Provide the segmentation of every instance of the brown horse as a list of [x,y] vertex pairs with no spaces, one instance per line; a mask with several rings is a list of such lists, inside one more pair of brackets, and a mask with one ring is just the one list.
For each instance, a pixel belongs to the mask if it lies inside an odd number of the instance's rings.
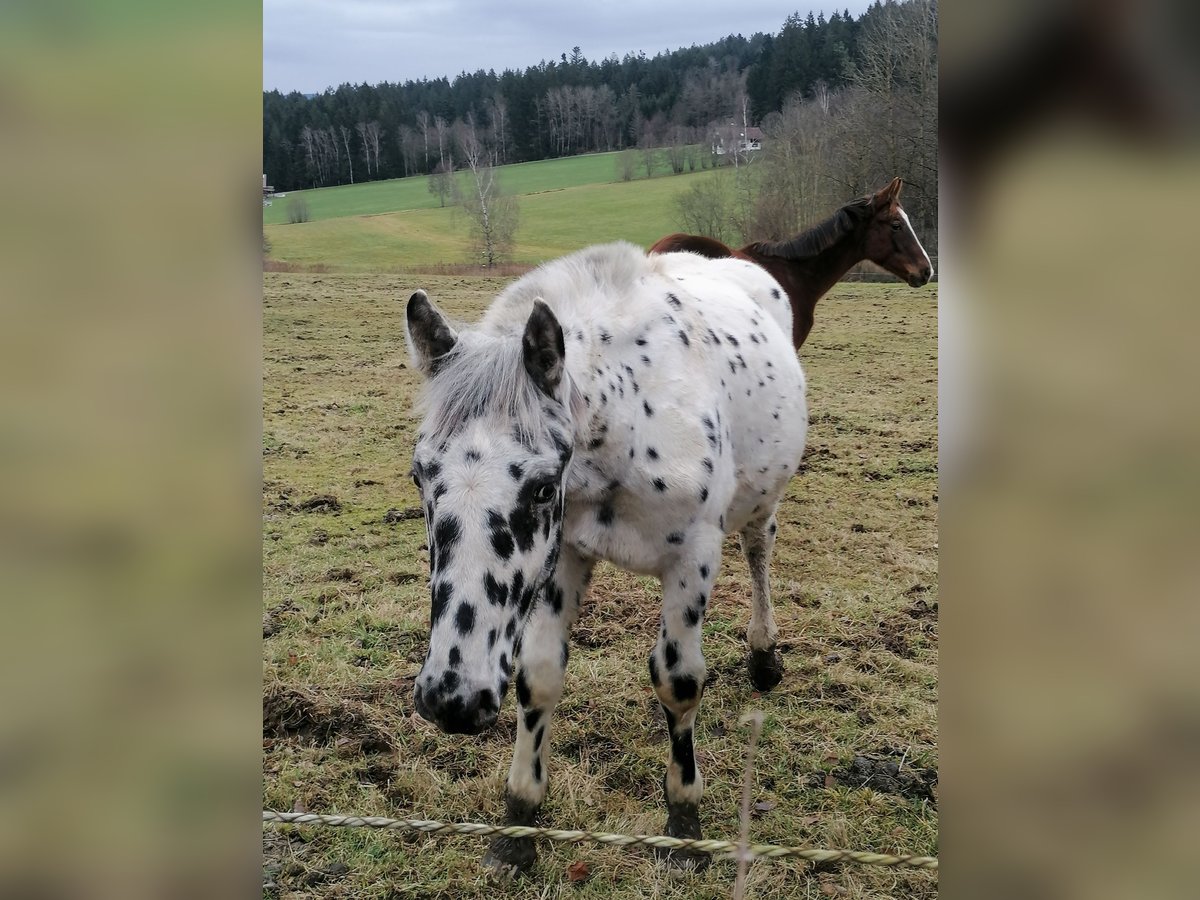
[[815,304],[852,266],[866,258],[915,287],[927,284],[933,273],[930,259],[916,236],[907,215],[898,202],[902,181],[898,176],[886,188],[846,204],[827,219],[787,240],[776,242],[753,242],[735,251],[713,238],[677,233],[660,239],[649,250],[653,253],[689,251],[711,258],[735,257],[755,262],[769,272],[789,295],[793,311],[793,338],[796,349],[803,344],[813,326]]

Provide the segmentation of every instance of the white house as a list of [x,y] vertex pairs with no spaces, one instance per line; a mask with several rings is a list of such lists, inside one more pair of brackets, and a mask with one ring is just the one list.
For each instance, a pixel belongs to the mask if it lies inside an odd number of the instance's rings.
[[761,128],[750,126],[744,129],[732,122],[730,126],[719,129],[714,133],[712,144],[712,152],[718,155],[723,155],[730,149],[728,145],[731,137],[736,135],[736,150],[743,153],[761,150],[763,134]]

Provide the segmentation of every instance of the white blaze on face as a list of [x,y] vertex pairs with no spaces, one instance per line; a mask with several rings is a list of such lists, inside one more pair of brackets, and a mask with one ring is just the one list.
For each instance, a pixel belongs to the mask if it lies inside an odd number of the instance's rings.
[[932,274],[937,274],[932,272],[932,264],[927,252],[916,235],[909,218],[906,212],[900,207],[899,213],[913,239],[917,244],[925,258],[927,264]]

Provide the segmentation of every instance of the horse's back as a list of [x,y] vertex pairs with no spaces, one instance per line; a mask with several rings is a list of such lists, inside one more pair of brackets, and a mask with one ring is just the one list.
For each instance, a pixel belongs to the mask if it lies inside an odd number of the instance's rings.
[[691,252],[710,259],[728,258],[734,255],[734,251],[719,240],[705,236],[682,233],[674,233],[661,239],[651,246],[648,252],[654,254],[662,254],[676,252]]

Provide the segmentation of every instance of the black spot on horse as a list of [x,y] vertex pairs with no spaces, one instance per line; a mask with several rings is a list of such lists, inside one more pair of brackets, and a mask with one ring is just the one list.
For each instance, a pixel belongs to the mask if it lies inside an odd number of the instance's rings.
[[523,670],[517,673],[516,686],[517,698],[522,707],[529,707],[531,703],[531,692],[525,679]]
[[648,343],[645,338],[639,338],[634,341],[637,346],[644,346]]
[[649,670],[651,681],[656,689],[661,683],[657,661],[653,654],[649,658]]
[[475,622],[475,607],[466,602],[462,602],[459,606],[455,616],[455,623],[458,633],[462,636],[468,635],[472,632]]
[[542,779],[542,765],[540,757],[535,757],[533,765],[533,777],[536,782],[540,782]]
[[732,334],[726,333],[726,339],[732,346],[737,347],[739,346],[739,342]]
[[702,464],[707,471],[711,474],[714,470],[713,463],[712,459],[707,457],[702,460]]
[[671,679],[672,691],[674,696],[677,700],[684,701],[693,699],[697,696],[698,690],[697,680],[693,677],[689,675],[673,676]]
[[685,611],[685,621],[689,627],[696,627],[702,619],[702,609],[692,606]]
[[604,500],[597,510],[597,521],[602,525],[607,526],[611,526],[615,516],[614,507],[610,501]]
[[[538,708],[530,708],[525,710],[523,716],[524,724],[527,730],[532,731],[537,725],[542,715],[542,710]],[[518,698],[520,698],[521,686],[520,676],[518,676]]]
[[512,667],[511,663],[508,658],[507,654],[502,652],[499,658],[499,663],[501,670],[505,676],[511,675]]
[[652,483],[656,490],[663,493],[666,489],[666,485],[665,481],[661,478],[655,478]]
[[651,361],[649,357],[645,355],[641,355],[641,361],[644,365],[649,366],[651,365]]
[[523,470],[522,466],[516,463],[510,463],[508,469],[510,476],[515,480],[519,481],[523,476]]
[[477,462],[482,459],[481,455],[477,450],[469,449],[464,453],[466,461],[471,462]]
[[431,623],[436,625],[445,612],[452,598],[453,592],[452,587],[448,581],[442,580],[434,588],[432,596]]
[[527,552],[532,548],[535,536],[539,523],[533,509],[531,508],[532,494],[535,488],[531,488],[529,483],[525,484],[519,496],[517,505],[510,514],[508,520],[508,525],[517,546],[522,553]]
[[682,344],[686,347],[690,347],[690,342],[688,337],[685,331],[681,330],[678,332],[678,336]]
[[772,298],[778,300],[781,298],[780,291],[776,288],[771,288],[771,294]]
[[603,344],[610,344],[612,340],[612,336],[609,332],[605,330],[600,330],[600,339]]
[[502,561],[507,561],[512,555],[514,548],[514,542],[506,521],[502,515],[494,511],[489,511],[488,520],[492,548]]
[[455,668],[461,663],[461,652],[457,646],[452,646],[448,654],[448,664],[451,668]]
[[664,648],[664,659],[668,668],[673,670],[678,665],[679,659],[678,644],[674,641],[669,641]]
[[489,651],[494,648],[498,635],[497,630],[493,628],[489,630],[488,639],[488,647]]
[[709,495],[709,491],[707,487],[703,487],[700,492],[700,500],[703,504],[707,501]]
[[561,666],[565,671],[569,660],[569,644],[564,640],[561,645],[560,654],[560,660]]
[[652,460],[656,460],[660,457],[656,449],[652,447],[648,447],[646,451],[647,457]]
[[776,535],[778,526],[776,522],[772,521],[768,528],[768,530],[771,535]]
[[[506,638],[511,640],[515,634],[516,620],[515,616],[508,620],[504,633]],[[518,650],[514,648],[514,656],[518,655]]]
[[707,579],[709,575],[710,569],[707,564],[701,564],[699,567],[699,572],[702,578],[703,579]]
[[[439,568],[449,565],[455,547],[461,538],[462,534],[459,521],[453,515],[445,515],[440,518],[434,528],[434,543],[436,547],[436,557]],[[433,561],[431,557],[431,568],[433,568]]]
[[677,734],[671,733],[671,748],[672,758],[679,767],[681,782],[685,785],[693,784],[696,779],[696,769],[691,728]]
[[560,586],[552,581],[545,586],[545,598],[552,610],[556,615],[560,615],[563,608],[564,595]]
[[679,545],[683,543],[684,539],[684,535],[679,532],[671,532],[666,539],[668,544]]
[[447,693],[452,692],[458,687],[460,680],[457,673],[451,671],[447,671],[443,673],[440,683],[441,689]]
[[545,734],[545,725],[538,728],[534,736],[534,748],[535,752],[539,751]]
[[682,304],[678,297],[672,293],[668,293],[666,298],[668,303],[673,308],[677,310],[681,309]]
[[508,602],[508,584],[497,581],[491,572],[487,572],[484,581],[485,591],[489,602],[496,606],[503,607]]

